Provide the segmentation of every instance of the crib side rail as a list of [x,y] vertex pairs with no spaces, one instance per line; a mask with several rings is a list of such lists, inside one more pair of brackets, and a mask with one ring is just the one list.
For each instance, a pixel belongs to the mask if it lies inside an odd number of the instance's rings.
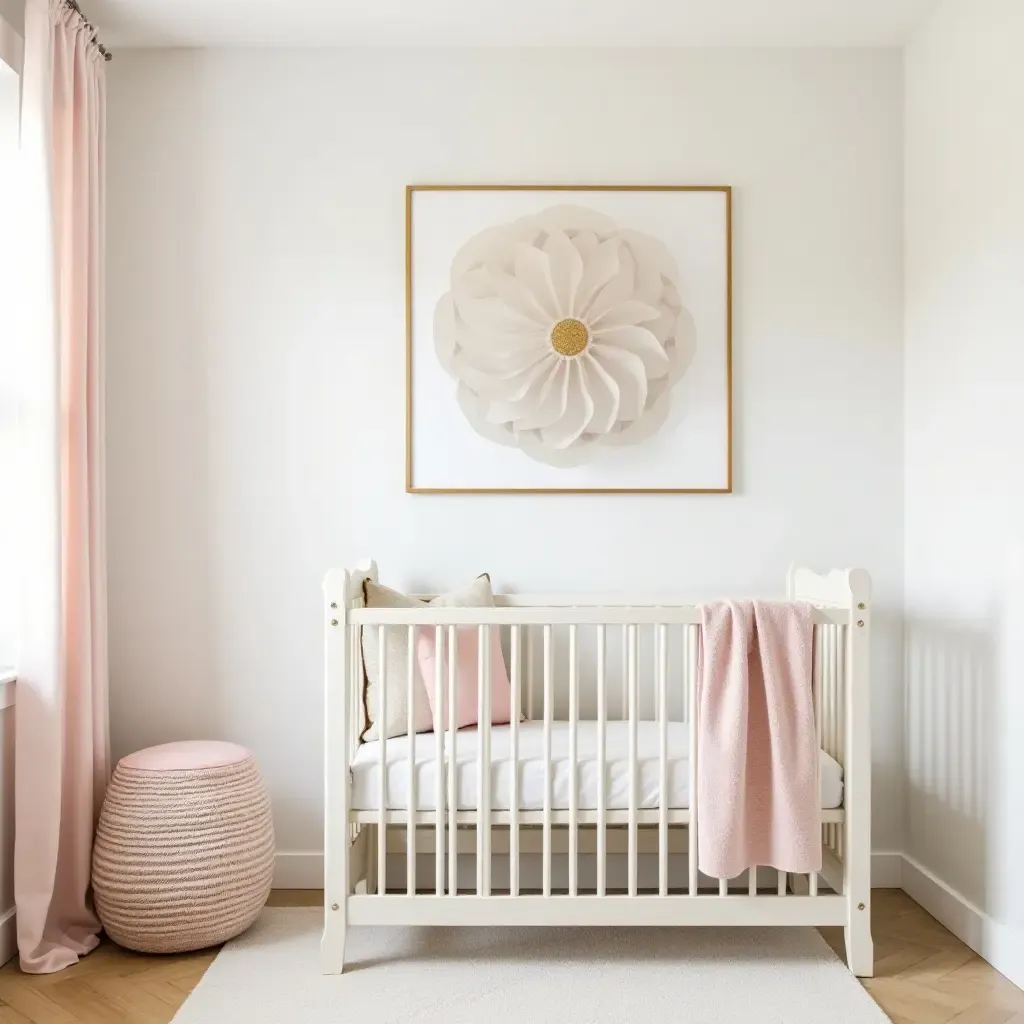
[[[343,705],[353,721],[362,722],[362,709],[355,697],[361,692],[360,640],[380,647],[379,662],[383,663],[384,636],[407,632],[407,661],[399,671],[403,682],[419,684],[418,671],[413,665],[414,635],[424,631],[435,635],[435,647],[451,650],[462,635],[470,637],[482,662],[477,673],[481,701],[489,695],[487,647],[502,626],[516,705],[548,732],[554,723],[620,721],[628,724],[631,737],[638,722],[656,722],[659,742],[668,721],[689,725],[689,748],[694,751],[698,743],[695,708],[699,642],[699,609],[694,607],[492,608],[364,608],[357,598],[345,614],[349,652]],[[849,612],[841,609],[814,609],[814,697],[818,746],[845,765],[848,682],[846,658]],[[432,678],[424,681],[435,691],[435,704],[454,705],[458,680],[451,678],[455,659],[445,658],[448,682]],[[448,728],[434,735],[440,748],[434,755],[439,766],[452,756],[459,737]],[[842,829],[833,817],[823,839],[841,860]],[[350,764],[358,745],[358,731],[348,730],[346,760]],[[384,738],[374,756],[385,762],[393,741]],[[437,802],[454,806],[455,792],[441,793]],[[484,743],[489,741],[489,726],[479,729]],[[409,806],[410,817],[426,820]],[[674,808],[672,821],[680,820]]]
[[[356,608],[349,613],[349,623],[361,626],[404,626],[493,625],[502,626],[521,625],[618,625],[701,624],[700,605],[650,606],[625,605],[613,606],[565,606],[533,605],[492,607]],[[845,625],[849,619],[848,612],[840,608],[814,607],[812,615],[815,624]]]

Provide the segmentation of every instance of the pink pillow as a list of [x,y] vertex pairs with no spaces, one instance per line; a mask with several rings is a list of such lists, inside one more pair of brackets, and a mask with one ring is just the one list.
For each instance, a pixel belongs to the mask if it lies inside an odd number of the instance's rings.
[[[456,704],[457,728],[478,724],[478,632],[476,627],[457,627]],[[491,627],[490,648],[490,716],[492,725],[508,724],[510,720],[510,684],[501,647],[498,627]],[[425,687],[435,732],[439,726],[438,710],[435,706],[435,670],[437,654],[434,629],[418,630],[417,647],[418,664]],[[449,729],[448,663],[447,636],[447,630],[443,634],[443,690],[442,729]]]

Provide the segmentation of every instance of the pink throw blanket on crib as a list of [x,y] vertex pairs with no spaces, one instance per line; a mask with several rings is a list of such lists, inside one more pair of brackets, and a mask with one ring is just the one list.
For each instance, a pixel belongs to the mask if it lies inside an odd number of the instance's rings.
[[715,878],[733,878],[752,865],[802,873],[821,869],[821,818],[812,683],[813,622],[808,604],[747,601],[711,603],[702,607],[701,661],[698,685],[697,824],[699,868]]

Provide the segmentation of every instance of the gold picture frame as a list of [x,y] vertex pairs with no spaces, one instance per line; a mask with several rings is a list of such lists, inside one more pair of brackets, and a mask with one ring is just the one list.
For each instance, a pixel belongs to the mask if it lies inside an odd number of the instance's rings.
[[[405,491],[410,494],[533,494],[729,494],[733,492],[733,369],[732,346],[733,320],[732,241],[732,187],[728,185],[598,185],[418,184],[406,185],[406,258],[405,262],[406,342],[406,436]],[[632,192],[719,192],[724,194],[725,210],[725,320],[726,484],[721,487],[667,488],[649,487],[424,487],[415,485],[413,454],[413,204],[415,193],[441,191]]]

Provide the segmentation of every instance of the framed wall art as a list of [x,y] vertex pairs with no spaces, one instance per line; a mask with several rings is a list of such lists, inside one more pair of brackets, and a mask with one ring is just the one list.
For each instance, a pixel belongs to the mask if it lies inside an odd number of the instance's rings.
[[725,493],[732,490],[731,425],[731,190],[726,186],[494,186],[421,185],[407,187],[407,423],[406,490],[411,493]]

